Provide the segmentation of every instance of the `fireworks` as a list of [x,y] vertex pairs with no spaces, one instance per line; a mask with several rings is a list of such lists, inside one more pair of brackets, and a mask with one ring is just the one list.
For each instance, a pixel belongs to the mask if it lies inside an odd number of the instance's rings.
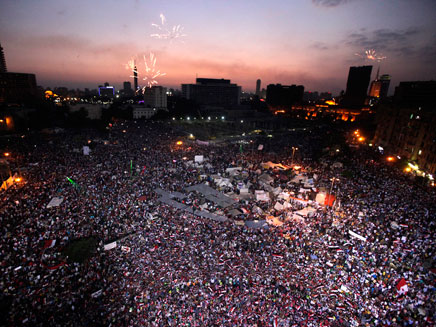
[[180,25],[176,25],[171,28],[169,28],[166,24],[166,19],[164,15],[160,14],[161,21],[161,25],[155,24],[153,22],[152,26],[158,30],[158,33],[151,34],[150,36],[154,38],[161,39],[167,39],[172,40],[180,38],[186,36],[186,34],[183,34],[184,27]]
[[146,76],[142,79],[148,83],[146,87],[150,87],[159,83],[155,80],[159,77],[164,76],[167,74],[165,73],[161,73],[156,67],[156,56],[152,53],[149,54],[149,60],[144,54],[145,75]]
[[369,49],[364,52],[364,54],[356,53],[355,55],[365,59],[366,60],[381,62],[382,60],[386,59],[386,56],[381,55],[377,53],[376,52],[374,49]]
[[141,66],[137,66],[136,61],[136,57],[131,59],[125,64],[125,68],[133,73],[130,77],[134,78],[142,74],[144,82],[146,80],[146,85],[143,89],[144,91],[146,87],[150,87],[154,85],[158,84],[157,78],[166,75],[166,73],[161,72],[156,66],[157,59],[154,53],[150,52],[148,56],[144,55],[143,57],[144,63],[144,70],[142,70]]
[[[132,71],[133,74],[138,73],[136,67],[136,60],[132,58],[133,59],[130,59],[127,63],[126,65],[125,63],[125,68],[130,71]],[[130,75],[131,78],[135,77],[135,75]]]

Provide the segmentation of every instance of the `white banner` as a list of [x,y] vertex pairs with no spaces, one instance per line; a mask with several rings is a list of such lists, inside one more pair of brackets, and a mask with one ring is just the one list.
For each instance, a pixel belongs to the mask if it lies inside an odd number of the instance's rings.
[[116,247],[117,246],[117,242],[111,242],[113,243],[109,243],[105,245],[104,246],[104,250],[107,251],[105,250],[110,250]]
[[202,163],[204,160],[204,156],[202,155],[195,155],[194,161],[200,163]]
[[349,229],[349,234],[354,237],[366,242],[367,240],[366,238],[350,230]]

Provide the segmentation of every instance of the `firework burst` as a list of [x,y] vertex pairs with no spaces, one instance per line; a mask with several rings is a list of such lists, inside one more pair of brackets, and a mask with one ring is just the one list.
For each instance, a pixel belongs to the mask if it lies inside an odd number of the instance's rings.
[[365,59],[366,60],[381,62],[383,60],[387,58],[388,57],[379,54],[373,49],[368,49],[370,50],[366,50],[363,54],[357,53],[355,55]]
[[171,40],[178,39],[182,37],[186,36],[186,34],[183,34],[184,27],[180,25],[176,25],[171,28],[168,27],[166,23],[166,19],[164,15],[160,14],[161,21],[160,25],[152,23],[151,25],[158,30],[158,33],[150,34],[151,37],[159,39],[167,39]]
[[157,78],[160,77],[167,75],[156,68],[156,56],[152,53],[150,53],[148,57],[144,54],[145,75],[143,79],[147,84],[144,88],[145,90],[145,87],[151,87],[154,85],[158,84]]
[[[136,60],[133,58],[132,58],[125,64],[125,68],[133,73],[133,74],[138,73],[136,66]],[[130,77],[135,77],[135,75],[130,75]]]

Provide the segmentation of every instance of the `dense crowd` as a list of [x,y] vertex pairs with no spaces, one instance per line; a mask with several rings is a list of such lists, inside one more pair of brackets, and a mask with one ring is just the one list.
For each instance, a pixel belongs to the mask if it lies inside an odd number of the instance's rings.
[[[323,131],[318,129],[291,134],[288,139],[264,139],[265,150],[257,151],[257,143],[242,149],[240,145],[227,142],[208,146],[186,141],[181,145],[175,144],[179,137],[168,123],[117,122],[104,137],[92,129],[82,132],[66,131],[58,135],[37,134],[11,141],[24,181],[1,193],[1,288],[2,324],[6,326],[383,326],[433,326],[435,322],[435,228],[436,204],[434,191],[417,186],[402,174],[381,162],[371,149],[357,149],[343,158],[324,156],[322,160],[301,161],[322,150]],[[201,182],[200,175],[225,175],[226,167],[239,166],[244,169],[243,182],[251,184],[250,193],[262,187],[256,178],[260,171],[273,177],[273,187],[293,188],[275,170],[261,168],[261,163],[269,160],[286,164],[297,162],[306,168],[307,174],[317,174],[316,188],[329,188],[331,177],[338,177],[346,169],[335,191],[339,205],[335,209],[317,205],[314,217],[301,220],[284,219],[286,212],[274,210],[272,201],[240,200],[234,208],[244,208],[242,219],[258,219],[271,214],[282,217],[285,223],[279,227],[253,229],[236,223],[224,208],[216,208],[229,218],[226,222],[219,222],[168,206],[159,201],[155,189],[185,193],[186,188]],[[96,251],[83,263],[74,262],[62,252],[72,241],[91,237],[97,241]],[[201,168],[185,164],[201,153],[210,163]],[[205,201],[200,194],[193,193],[188,196],[188,204],[196,207]],[[291,159],[288,141],[302,148],[297,157]],[[58,207],[46,208],[52,197],[63,197]],[[338,160],[345,162],[342,169],[333,169],[331,163]],[[91,146],[91,155],[85,156],[82,152],[82,145]],[[106,251],[103,246],[117,240],[117,247]],[[236,180],[228,190],[237,195],[238,188]],[[365,237],[366,242],[350,235],[349,230]],[[291,211],[301,209],[302,204],[292,203]],[[398,289],[403,279],[408,288]],[[209,178],[209,185],[218,188]]]

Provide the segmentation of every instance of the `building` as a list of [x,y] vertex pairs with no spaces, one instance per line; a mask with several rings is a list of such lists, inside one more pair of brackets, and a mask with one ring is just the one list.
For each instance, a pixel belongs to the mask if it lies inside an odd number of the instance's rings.
[[135,95],[132,89],[131,82],[127,81],[124,82],[123,83],[123,90],[122,88],[121,93],[122,95],[127,97]]
[[76,112],[83,108],[84,109],[86,110],[87,114],[87,118],[93,120],[100,120],[102,117],[103,110],[109,107],[108,105],[96,104],[84,103],[81,103],[77,104],[70,104],[70,111],[72,112]]
[[241,87],[236,84],[230,83],[230,80],[222,79],[200,78],[196,78],[196,84],[182,84],[182,95],[184,98],[193,100],[201,105],[212,106],[218,106],[226,108],[239,105],[240,101]]
[[424,107],[431,106],[435,103],[436,95],[436,81],[416,81],[412,82],[400,82],[399,86],[396,87],[394,96],[394,100],[396,103],[413,105],[418,106]]
[[302,101],[304,94],[304,86],[300,85],[292,85],[288,86],[279,84],[271,84],[267,86],[266,97],[266,103],[272,107],[289,107]]
[[[100,97],[104,97],[113,98],[115,94],[115,90],[113,86],[106,85],[104,86],[99,86],[98,91],[99,91],[99,95]],[[105,84],[107,84],[106,82]]]
[[347,107],[363,107],[365,103],[372,70],[372,66],[360,66],[358,67],[350,67],[347,81],[347,85],[345,94],[341,104]]
[[138,78],[137,69],[136,65],[135,65],[133,73],[134,79],[134,92],[136,93],[138,90]]
[[379,72],[377,72],[377,74],[376,78],[371,84],[369,94],[370,97],[382,99],[387,97],[388,92],[390,83],[391,77],[390,75],[385,74],[379,77]]
[[36,78],[34,74],[33,74],[5,72],[0,74],[0,103],[23,103],[37,96],[37,91]]
[[159,86],[151,86],[153,87],[149,87],[145,88],[144,95],[144,106],[150,108],[154,108],[158,110],[167,110],[167,90],[165,87]]
[[7,71],[6,63],[4,53],[0,43],[0,73],[6,73]]
[[133,108],[133,119],[139,119],[143,118],[148,119],[150,118],[158,112],[159,111],[155,108],[149,108],[141,106],[139,106]]
[[256,82],[256,92],[255,94],[259,97],[260,97],[261,87],[261,81],[259,78]]
[[436,109],[432,102],[436,97],[436,81],[429,81],[427,82],[401,82],[395,91],[393,103],[388,104],[384,104],[379,107],[377,115],[377,128],[375,133],[374,142],[386,149],[390,152],[410,161],[417,172],[424,172],[436,175]]

